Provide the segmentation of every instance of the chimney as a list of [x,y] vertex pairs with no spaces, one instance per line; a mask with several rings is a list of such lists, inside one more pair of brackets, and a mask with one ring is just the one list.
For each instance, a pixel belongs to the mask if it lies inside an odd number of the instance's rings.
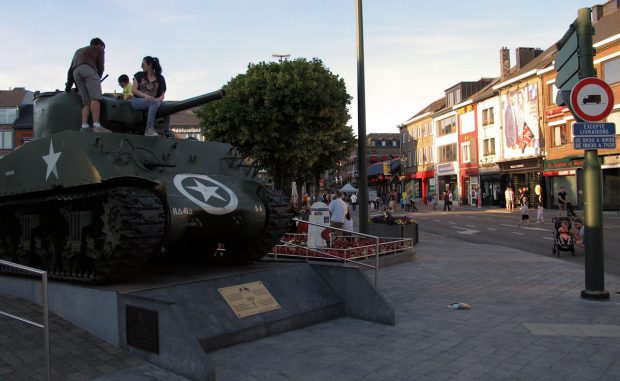
[[502,47],[500,50],[500,76],[502,80],[508,77],[510,70],[510,56],[509,49],[506,47]]
[[530,62],[536,57],[542,53],[542,50],[537,48],[528,48],[520,47],[516,49],[516,66],[517,70],[522,68]]
[[594,23],[600,20],[603,16],[603,6],[601,5],[596,5],[592,6],[592,22]]

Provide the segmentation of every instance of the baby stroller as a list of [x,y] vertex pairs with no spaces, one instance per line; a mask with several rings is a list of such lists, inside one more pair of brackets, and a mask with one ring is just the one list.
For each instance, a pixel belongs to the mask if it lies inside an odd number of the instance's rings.
[[576,213],[575,213],[573,205],[569,202],[567,202],[565,206],[566,212],[566,216],[572,219],[577,217]]
[[570,217],[557,217],[552,219],[554,227],[554,233],[553,231],[554,241],[554,245],[552,251],[553,255],[559,257],[561,251],[570,251],[573,257],[575,254],[575,238],[572,231],[572,221]]

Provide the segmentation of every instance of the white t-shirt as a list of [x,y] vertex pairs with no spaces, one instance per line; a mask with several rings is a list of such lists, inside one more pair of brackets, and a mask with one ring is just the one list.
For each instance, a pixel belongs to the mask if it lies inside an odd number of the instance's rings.
[[349,231],[353,231],[353,219],[346,219],[345,217],[344,228],[344,229]]
[[357,197],[354,193],[353,195],[351,195],[350,199],[352,204],[358,203],[357,202]]
[[345,218],[347,207],[346,203],[340,198],[336,198],[331,201],[328,207],[331,215],[331,221],[336,222],[345,223]]

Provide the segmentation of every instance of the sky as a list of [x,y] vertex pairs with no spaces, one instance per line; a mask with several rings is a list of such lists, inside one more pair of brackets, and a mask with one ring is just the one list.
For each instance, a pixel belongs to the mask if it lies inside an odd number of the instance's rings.
[[[120,91],[117,81],[118,75],[127,74],[131,77],[138,71],[143,57],[149,55],[159,58],[167,84],[166,100],[179,100],[217,90],[238,75],[246,72],[248,64],[277,60],[272,54],[290,54],[290,58],[319,58],[331,72],[345,80],[347,91],[353,98],[349,110],[351,117],[349,124],[358,133],[356,0],[21,0],[3,2],[0,22],[0,90],[23,86],[28,90],[50,91],[64,88],[67,70],[75,50],[88,44],[91,38],[99,36],[106,44],[105,74],[110,75],[103,83],[104,92]],[[477,0],[437,0],[433,1],[403,0],[363,0],[364,64],[367,133],[399,132],[397,126],[443,95],[444,90],[460,82],[499,76],[499,50],[505,46],[511,50],[511,65],[515,63],[514,50],[518,47],[546,48],[559,40],[577,16],[578,9],[604,3],[604,0],[525,0],[517,1]]]

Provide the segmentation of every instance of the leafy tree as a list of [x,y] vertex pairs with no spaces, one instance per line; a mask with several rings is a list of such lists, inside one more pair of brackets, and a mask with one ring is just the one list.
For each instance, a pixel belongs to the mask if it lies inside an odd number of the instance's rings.
[[224,141],[236,146],[241,153],[259,161],[262,167],[271,172],[276,187],[283,190],[288,189],[291,181],[311,178],[318,179],[322,172],[333,167],[340,160],[345,160],[354,149],[355,141],[351,127],[346,125],[350,117],[347,107],[351,100],[346,91],[344,80],[331,73],[319,59],[297,59],[289,61],[250,64],[246,73],[237,76],[224,86],[226,95],[223,99],[205,105],[199,110],[198,115],[207,140]]

